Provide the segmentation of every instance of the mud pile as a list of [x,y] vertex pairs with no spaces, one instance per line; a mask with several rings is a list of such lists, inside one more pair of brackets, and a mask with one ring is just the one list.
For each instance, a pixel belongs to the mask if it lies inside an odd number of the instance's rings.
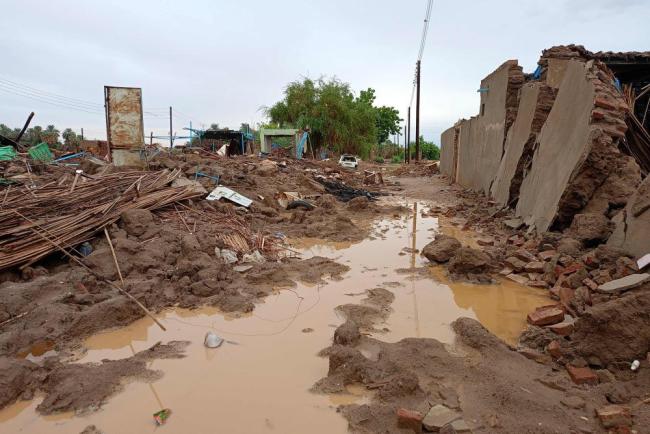
[[[495,432],[604,432],[603,427],[610,423],[597,417],[597,412],[613,404],[623,406],[631,414],[618,428],[647,426],[650,414],[644,406],[645,389],[650,381],[650,370],[646,369],[631,377],[626,369],[607,371],[611,376],[599,386],[587,389],[572,382],[549,357],[532,360],[530,352],[516,351],[491,334],[474,320],[462,318],[451,324],[457,336],[454,347],[450,348],[433,339],[407,338],[395,343],[388,343],[362,335],[356,322],[349,318],[335,331],[332,346],[323,350],[320,354],[329,358],[329,374],[314,385],[313,390],[322,393],[344,393],[348,386],[361,384],[371,396],[369,404],[339,406],[352,432],[369,432],[398,433],[427,431],[488,433]],[[382,319],[375,316],[370,326],[374,328]],[[390,297],[381,304],[385,310]],[[372,297],[365,300],[365,306]]]
[[[210,160],[192,153],[164,154],[148,163],[152,170],[164,168],[182,170],[189,184],[212,191],[216,177],[223,184],[253,200],[247,209],[225,200],[209,202],[201,198],[180,201],[152,212],[144,209],[130,209],[107,228],[109,240],[100,233],[75,252],[80,263],[76,263],[57,253],[23,268],[7,270],[0,274],[0,382],[5,393],[0,396],[0,408],[18,399],[30,398],[36,391],[47,393],[39,411],[46,413],[97,406],[115,390],[124,376],[154,379],[154,374],[142,369],[142,355],[123,362],[124,366],[111,362],[96,366],[71,365],[67,363],[82,339],[105,329],[124,326],[146,314],[133,300],[155,313],[172,306],[184,307],[215,306],[221,311],[235,314],[253,311],[256,303],[278,288],[294,286],[296,281],[319,284],[324,277],[339,276],[349,268],[319,256],[303,260],[284,244],[287,238],[309,236],[334,240],[361,240],[368,234],[371,220],[379,214],[400,212],[398,208],[380,205],[364,197],[345,202],[327,193],[315,176],[367,192],[362,173],[341,170],[332,163],[286,160],[262,160],[250,157]],[[44,165],[40,172],[29,173],[35,187],[54,182],[71,183],[70,169]],[[311,206],[288,207],[281,193],[295,193]],[[37,353],[37,348],[47,348],[44,357],[31,362],[23,358]],[[118,170],[110,165],[96,165],[97,172]],[[4,163],[5,174],[14,165]],[[86,394],[93,389],[97,395]]]

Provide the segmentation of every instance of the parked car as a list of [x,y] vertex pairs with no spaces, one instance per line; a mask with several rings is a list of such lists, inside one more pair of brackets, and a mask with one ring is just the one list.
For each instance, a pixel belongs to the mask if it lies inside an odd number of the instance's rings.
[[348,154],[342,154],[339,160],[339,165],[343,167],[357,169],[360,161],[356,156]]

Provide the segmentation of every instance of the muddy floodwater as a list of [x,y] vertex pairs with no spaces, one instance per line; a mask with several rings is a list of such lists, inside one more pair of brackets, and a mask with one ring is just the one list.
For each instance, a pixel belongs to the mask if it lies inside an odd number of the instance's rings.
[[[525,315],[537,306],[548,303],[545,293],[504,280],[494,285],[478,285],[448,282],[440,268],[431,267],[421,272],[427,261],[414,251],[429,242],[437,229],[437,218],[420,216],[423,205],[409,215],[377,221],[373,226],[371,237],[359,243],[328,243],[317,240],[296,240],[293,246],[307,257],[314,255],[327,256],[352,268],[340,280],[328,279],[325,284],[311,285],[299,284],[290,290],[279,289],[255,308],[254,313],[235,317],[222,315],[216,309],[206,308],[192,311],[176,309],[163,312],[159,317],[169,331],[163,332],[147,317],[127,327],[93,336],[84,342],[85,350],[76,361],[81,363],[128,357],[160,341],[183,340],[191,342],[184,359],[150,361],[150,368],[164,372],[164,377],[150,384],[138,381],[128,383],[99,410],[77,415],[70,413],[44,417],[34,411],[41,398],[15,404],[0,411],[0,431],[4,433],[78,433],[91,423],[107,433],[142,433],[158,431],[169,433],[240,433],[263,432],[292,433],[347,433],[347,423],[336,411],[337,405],[364,402],[371,398],[362,388],[352,387],[344,395],[323,395],[311,393],[309,388],[327,373],[328,361],[316,354],[331,343],[334,330],[344,320],[335,309],[337,305],[360,302],[366,290],[381,286],[395,294],[391,315],[373,336],[384,341],[394,342],[406,337],[431,337],[452,345],[454,336],[448,325],[460,316],[476,318],[493,333],[512,343],[525,326]],[[204,335],[211,330],[227,341],[218,349],[206,349],[203,344]],[[164,427],[156,427],[151,415],[162,408],[171,408],[172,414]],[[39,357],[50,348],[41,348],[40,353],[25,357]]]

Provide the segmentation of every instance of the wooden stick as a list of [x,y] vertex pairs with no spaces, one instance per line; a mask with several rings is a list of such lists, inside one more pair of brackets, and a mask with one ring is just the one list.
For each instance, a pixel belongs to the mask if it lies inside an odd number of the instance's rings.
[[20,314],[0,323],[0,327],[1,327],[18,319],[28,314],[30,312],[24,312]]
[[[105,277],[91,269],[77,258],[69,253],[57,243],[53,241],[32,227],[33,232],[54,246],[64,254],[97,278],[104,282],[135,302],[164,332],[166,329],[147,308],[134,297],[123,289],[107,279]],[[18,212],[18,211],[14,211],[23,218],[31,223],[35,226],[41,228],[39,226],[29,219]]]
[[104,229],[104,233],[108,242],[113,258],[121,283],[123,289],[125,286],[123,278],[115,252],[107,229],[105,225]]

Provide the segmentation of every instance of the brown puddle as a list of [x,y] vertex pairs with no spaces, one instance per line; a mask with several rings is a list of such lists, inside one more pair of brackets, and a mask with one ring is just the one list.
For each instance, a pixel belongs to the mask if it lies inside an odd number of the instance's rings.
[[[327,396],[309,393],[310,386],[327,373],[328,361],[316,354],[330,344],[335,327],[344,321],[334,308],[345,303],[359,303],[365,290],[381,286],[395,293],[392,314],[384,325],[389,331],[374,335],[383,341],[397,341],[406,337],[432,337],[450,344],[454,339],[448,324],[460,316],[476,318],[495,334],[512,343],[525,325],[525,315],[535,307],[549,302],[543,292],[504,281],[497,285],[475,285],[460,283],[447,283],[439,268],[429,268],[429,276],[414,270],[427,264],[416,252],[404,253],[403,248],[422,248],[432,237],[438,219],[420,217],[416,208],[414,214],[400,218],[382,220],[375,224],[372,238],[356,244],[327,243],[303,239],[297,245],[307,257],[312,255],[328,256],[352,267],[342,280],[330,280],[324,285],[298,285],[294,291],[279,291],[257,306],[254,313],[237,318],[225,317],[212,307],[191,311],[179,309],[170,310],[159,316],[169,331],[163,332],[147,317],[118,330],[95,335],[84,342],[88,352],[77,362],[87,362],[128,357],[160,341],[187,340],[191,342],[185,359],[152,361],[151,368],[164,371],[163,378],[153,383],[132,382],[105,404],[101,410],[80,416],[69,414],[45,418],[34,412],[39,400],[18,403],[0,411],[2,432],[78,433],[92,423],[105,432],[142,433],[160,429],[167,433],[210,433],[214,432],[347,433],[347,422],[334,410],[338,405],[366,402],[370,397],[362,387],[350,386],[347,394]],[[211,329],[228,342],[215,350],[203,347],[204,334]],[[165,427],[156,428],[151,415],[163,407],[171,408],[173,412]]]

